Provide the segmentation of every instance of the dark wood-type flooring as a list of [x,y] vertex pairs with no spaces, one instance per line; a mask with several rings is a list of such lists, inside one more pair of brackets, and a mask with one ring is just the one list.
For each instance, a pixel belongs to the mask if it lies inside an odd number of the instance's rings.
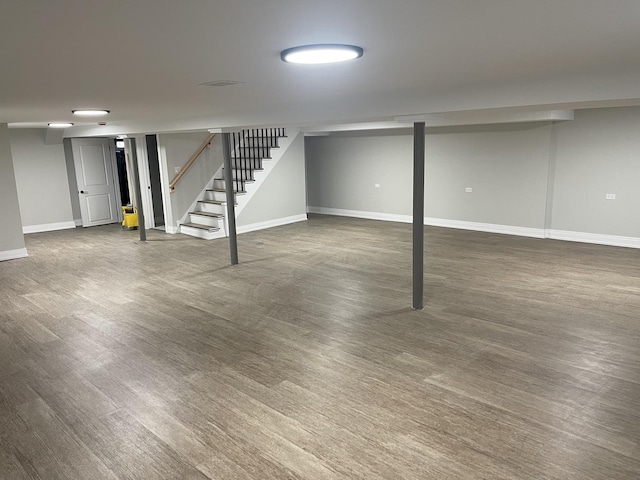
[[411,311],[411,225],[311,215],[310,221],[239,236],[241,265],[229,268],[227,240],[206,241],[151,231],[146,245],[137,242],[137,234],[114,226],[27,235],[29,258],[0,263],[0,479],[9,479],[483,479],[640,479],[640,252],[636,250],[426,227],[425,310]]

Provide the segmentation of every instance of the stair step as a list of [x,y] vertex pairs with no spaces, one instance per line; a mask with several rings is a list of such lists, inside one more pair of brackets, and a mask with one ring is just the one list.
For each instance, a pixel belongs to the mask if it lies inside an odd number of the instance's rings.
[[199,215],[208,217],[219,218],[224,218],[224,215],[219,213],[200,211],[192,211],[188,213],[191,215]]
[[[219,205],[226,205],[227,203],[225,199],[225,201],[215,200],[199,200],[198,203],[203,203]],[[237,205],[237,202],[235,202],[235,205]]]
[[[255,180],[248,179],[243,181],[246,183],[251,183],[255,182]],[[224,182],[226,180],[223,178],[215,178],[214,181],[220,181]]]
[[263,168],[256,168],[237,166],[232,166],[232,170],[235,171],[237,170],[242,171],[262,171],[265,169]]
[[[217,192],[226,193],[226,189],[218,188],[212,188],[214,189],[209,189],[206,191],[211,192]],[[234,193],[238,195],[242,195],[247,193],[247,192],[243,190],[243,191],[234,190]]]
[[216,227],[205,225],[193,223],[184,223],[180,226],[191,227],[189,228],[194,228],[211,232],[219,231],[219,227]]

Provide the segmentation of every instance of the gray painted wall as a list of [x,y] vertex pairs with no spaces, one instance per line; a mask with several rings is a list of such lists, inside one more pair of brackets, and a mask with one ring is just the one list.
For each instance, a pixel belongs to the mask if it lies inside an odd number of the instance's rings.
[[0,223],[2,227],[0,231],[0,253],[25,248],[17,189],[15,179],[14,168],[9,136],[9,130],[7,124],[0,124]]
[[306,214],[305,158],[304,137],[300,132],[244,209],[237,217],[237,226],[244,226],[292,216]]
[[[577,111],[574,121],[556,125],[557,145],[555,172],[555,185],[552,224],[552,229],[634,237],[640,237],[640,107]],[[605,200],[606,193],[616,194],[616,200]]]
[[13,157],[16,183],[23,226],[34,226],[74,221],[73,216],[64,150],[62,144],[45,144],[46,129],[11,129],[10,134],[10,140]]
[[[640,237],[640,137],[636,134],[640,120],[640,107],[579,110],[574,121],[550,124],[535,124],[429,129],[426,141],[426,190],[425,215],[442,219],[598,234]],[[402,215],[411,215],[412,136],[405,135],[361,133],[306,138],[308,206]],[[605,193],[616,193],[616,201],[605,200]],[[473,193],[465,193],[465,187],[473,187]],[[548,201],[554,202],[547,208]]]
[[[426,139],[425,217],[536,228],[544,228],[550,125],[530,125],[519,125],[471,127],[429,130]],[[412,174],[413,140],[411,135],[311,137],[306,138],[309,199],[309,206],[324,207],[402,215],[412,215]],[[473,193],[465,193],[465,187],[472,187]]]
[[[544,229],[549,153],[550,125],[529,124],[447,129],[439,129],[428,134],[426,140],[426,182],[425,216],[453,220]],[[465,187],[472,187],[472,193],[465,193]]]
[[[188,210],[192,204],[223,163],[221,135],[217,135],[214,139],[210,148],[205,150],[178,185],[173,193],[169,194],[170,206],[165,213],[168,227],[176,227],[177,223]],[[193,133],[163,134],[159,136],[159,145],[164,154],[160,157],[160,162],[166,161],[166,167],[168,174],[168,180],[166,185],[175,177],[174,167],[182,168],[208,137],[208,132]]]
[[[413,138],[408,135],[394,136],[356,135],[354,136],[309,137],[305,139],[306,148],[308,203],[312,206],[407,215],[412,215],[412,178]],[[380,184],[380,188],[375,187],[376,182]]]
[[78,189],[75,171],[75,167],[71,141],[70,137],[63,140],[63,146],[65,158],[71,205],[73,218],[81,222],[82,218],[81,214],[80,203],[78,195]]

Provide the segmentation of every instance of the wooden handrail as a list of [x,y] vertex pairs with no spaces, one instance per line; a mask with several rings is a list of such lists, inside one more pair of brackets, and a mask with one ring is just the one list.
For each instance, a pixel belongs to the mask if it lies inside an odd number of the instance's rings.
[[173,179],[169,184],[169,188],[170,192],[174,191],[176,185],[188,171],[205,149],[209,147],[213,139],[217,135],[214,133],[212,133],[186,164],[182,167],[180,171]]

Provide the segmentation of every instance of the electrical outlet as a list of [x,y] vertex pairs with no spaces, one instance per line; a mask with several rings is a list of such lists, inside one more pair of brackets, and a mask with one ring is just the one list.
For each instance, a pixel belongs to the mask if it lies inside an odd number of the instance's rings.
[[377,184],[374,184],[375,188],[380,188],[380,184],[379,183],[375,183]]
[[181,167],[174,167],[174,174],[176,174],[180,173],[181,169]]
[[466,193],[471,193],[473,192],[473,188],[471,187],[466,187],[465,190]]
[[615,200],[616,198],[616,194],[606,194],[606,200]]

